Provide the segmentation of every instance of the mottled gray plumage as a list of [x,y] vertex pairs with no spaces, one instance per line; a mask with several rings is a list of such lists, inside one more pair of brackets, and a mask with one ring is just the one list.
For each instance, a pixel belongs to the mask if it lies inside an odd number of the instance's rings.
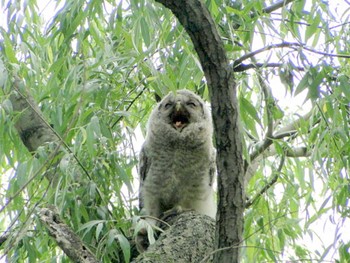
[[211,115],[203,100],[192,92],[187,90],[180,90],[175,93],[168,94],[155,108],[151,114],[148,124],[147,136],[140,154],[140,174],[141,188],[140,206],[144,208],[146,214],[157,218],[165,212],[172,209],[181,210],[191,209],[215,218],[216,208],[212,186],[215,174],[215,150],[212,143],[212,135],[213,131]]

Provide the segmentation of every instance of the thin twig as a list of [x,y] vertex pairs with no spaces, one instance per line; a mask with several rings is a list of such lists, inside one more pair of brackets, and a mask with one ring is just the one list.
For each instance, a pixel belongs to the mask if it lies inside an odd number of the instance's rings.
[[296,0],[281,0],[275,3],[270,6],[263,9],[263,13],[271,13],[277,10],[278,9],[283,7]]
[[310,52],[321,55],[330,57],[345,58],[350,58],[350,54],[335,54],[319,51],[308,47],[303,44],[298,43],[294,42],[281,42],[283,43],[269,45],[260,49],[251,52],[246,54],[234,61],[233,66],[234,69],[239,67],[243,61],[256,56],[257,54],[277,48],[290,48],[296,50],[300,50],[296,48],[298,47],[301,48]]
[[298,47],[302,47],[303,45],[299,43],[295,42],[281,42],[283,43],[276,44],[272,44],[257,50],[251,52],[246,54],[234,61],[233,68],[234,68],[241,64],[243,61],[253,57],[258,54],[275,48],[291,48],[296,46]]
[[303,46],[303,50],[304,49],[310,52],[321,55],[330,57],[345,58],[350,58],[350,55],[348,54],[334,54],[320,51],[316,50],[313,49],[305,46]]
[[[127,112],[137,100],[143,93],[146,89],[147,87],[148,86],[144,85],[143,89],[139,92],[135,98],[130,102],[126,109]],[[112,124],[111,128],[113,128],[117,123],[121,121],[121,118],[122,120],[124,116],[123,115],[121,116]],[[148,77],[143,78],[145,79]]]
[[[234,73],[235,72],[242,72],[251,69],[266,68],[270,67],[279,68],[285,65],[286,64],[280,63],[258,63],[244,64],[242,63],[233,68]],[[305,68],[300,66],[293,66],[293,69],[300,71],[305,71]]]
[[285,159],[285,158],[284,154],[281,158],[280,163],[277,169],[273,174],[273,176],[267,184],[252,198],[247,201],[245,205],[245,208],[249,208],[252,204],[256,202],[257,198],[258,199],[269,189],[277,182],[279,175],[281,172],[281,170],[283,167]]
[[300,125],[303,122],[308,120],[312,115],[312,109],[311,111],[298,119],[282,128],[278,131],[270,138],[266,138],[262,141],[256,145],[255,149],[250,155],[250,160],[252,161],[269,147],[273,142],[273,140],[280,139],[287,137],[293,136],[297,133],[297,129]]

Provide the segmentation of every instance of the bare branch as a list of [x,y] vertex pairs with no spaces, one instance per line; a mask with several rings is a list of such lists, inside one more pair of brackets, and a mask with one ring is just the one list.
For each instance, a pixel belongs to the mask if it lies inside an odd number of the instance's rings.
[[302,122],[307,121],[312,115],[312,111],[311,111],[303,116],[302,116],[298,119],[282,128],[275,133],[270,138],[266,138],[262,141],[257,144],[254,151],[251,153],[250,158],[252,162],[259,155],[263,152],[270,146],[272,145],[273,141],[277,139],[281,139],[285,137],[289,137],[295,135]]
[[[266,7],[262,10],[262,13],[268,14],[273,12],[280,8],[281,8],[296,0],[281,0],[275,3],[270,6]],[[254,14],[253,12],[250,16],[252,19],[261,14],[256,12]],[[233,27],[235,29],[237,29],[242,25],[238,24],[234,24]]]
[[316,50],[313,49],[305,46],[303,46],[303,50],[304,49],[310,52],[321,55],[329,57],[346,58],[350,58],[350,55],[348,54],[336,54],[328,53]]
[[278,139],[289,136],[293,133],[297,131],[297,129],[299,129],[302,123],[309,120],[312,115],[313,111],[312,109],[311,111],[302,116],[296,120],[281,128],[274,134],[274,138],[277,139]]
[[263,13],[271,13],[277,10],[278,9],[283,7],[296,0],[281,0],[275,3],[270,6],[263,9]]
[[[241,63],[245,60],[255,57],[257,54],[276,48],[290,48],[296,50],[297,46],[299,48],[303,48],[303,49],[313,53],[325,56],[331,57],[346,58],[350,58],[350,54],[336,54],[328,53],[316,50],[313,49],[308,47],[303,44],[292,42],[281,42],[283,43],[269,45],[265,47],[251,52],[246,54],[234,61],[233,66],[234,71],[243,71],[244,66],[241,66]],[[262,63],[261,67],[265,66]],[[271,65],[275,65],[272,62]]]
[[95,263],[99,262],[82,241],[73,231],[72,229],[62,222],[56,209],[52,207],[48,208],[42,208],[38,217],[47,228],[50,236],[56,241],[59,246],[64,252],[73,262],[80,263]]
[[[242,72],[251,69],[255,69],[273,67],[278,68],[283,66],[286,64],[280,63],[258,63],[244,64],[242,63],[233,68],[234,73],[235,72]],[[299,71],[305,71],[305,68],[303,67],[297,66],[293,66],[293,68]]]
[[265,47],[249,53],[244,55],[233,62],[233,68],[235,68],[240,65],[243,61],[247,59],[252,58],[256,55],[263,52],[276,48],[291,48],[297,46],[297,47],[301,47],[304,45],[294,42],[281,42],[283,43],[269,45]]
[[268,86],[266,82],[263,78],[261,74],[263,73],[259,72],[258,73],[258,77],[260,86],[263,92],[264,96],[265,105],[267,117],[267,131],[265,135],[265,138],[272,138],[273,130],[274,126],[273,113],[273,109],[275,105],[275,101],[274,101],[270,87]]
[[285,153],[287,157],[297,158],[300,157],[307,157],[311,156],[311,152],[309,151],[307,147],[294,147],[296,148],[287,149]]

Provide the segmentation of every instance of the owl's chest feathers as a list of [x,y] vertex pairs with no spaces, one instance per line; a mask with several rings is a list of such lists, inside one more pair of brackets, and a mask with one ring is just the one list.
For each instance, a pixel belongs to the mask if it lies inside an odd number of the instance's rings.
[[[209,184],[210,150],[211,144],[204,142],[196,147],[189,145],[183,147],[180,145],[174,146],[169,145],[164,151],[164,147],[157,147],[155,144],[152,151],[154,153],[150,156],[151,164],[147,178],[149,185],[156,185],[157,193],[164,203],[168,204],[181,202],[182,199],[200,199],[205,198]],[[145,186],[147,187],[147,182]]]

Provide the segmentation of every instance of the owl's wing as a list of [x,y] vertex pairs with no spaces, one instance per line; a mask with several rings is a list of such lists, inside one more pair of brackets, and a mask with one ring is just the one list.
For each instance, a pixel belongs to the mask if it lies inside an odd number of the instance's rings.
[[143,146],[140,152],[139,157],[139,178],[140,182],[139,191],[139,209],[141,210],[144,206],[142,195],[142,191],[143,185],[147,175],[150,165],[150,160],[147,156],[147,154],[144,146]]

